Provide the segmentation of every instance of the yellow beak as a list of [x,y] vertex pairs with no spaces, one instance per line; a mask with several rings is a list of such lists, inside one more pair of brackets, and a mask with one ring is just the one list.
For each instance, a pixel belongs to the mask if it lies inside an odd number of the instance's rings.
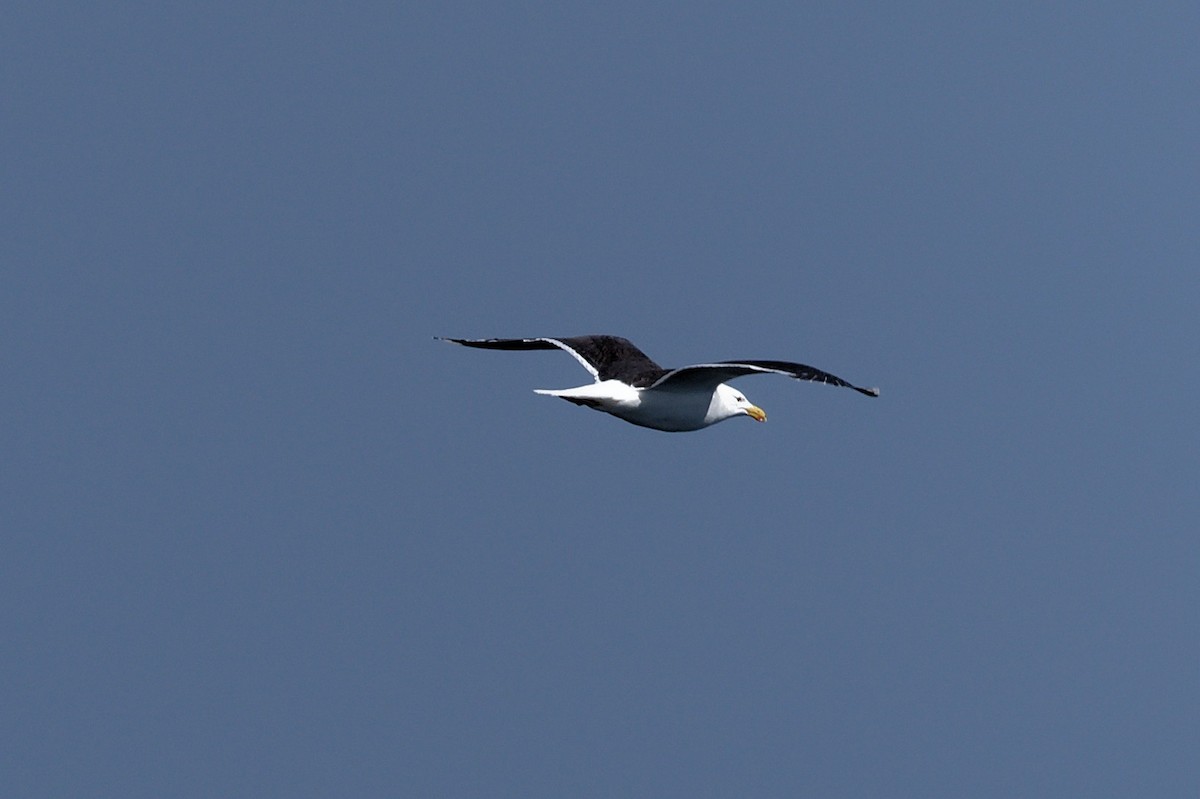
[[747,415],[759,422],[766,422],[766,414],[762,409],[756,406],[750,405],[746,410]]

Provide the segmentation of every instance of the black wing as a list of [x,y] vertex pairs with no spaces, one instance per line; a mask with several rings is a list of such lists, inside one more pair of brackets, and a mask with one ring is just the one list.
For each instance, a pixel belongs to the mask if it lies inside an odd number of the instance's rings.
[[875,397],[879,396],[879,388],[865,388],[854,385],[830,373],[799,363],[769,360],[744,360],[692,365],[668,371],[656,380],[651,387],[668,389],[674,386],[681,388],[690,385],[714,386],[736,377],[752,374],[780,374],[800,380],[813,381],[852,389],[865,395]]
[[668,372],[625,338],[603,335],[582,336],[557,338],[545,337],[514,339],[464,339],[448,338],[442,339],[466,346],[489,349],[506,350],[538,350],[561,349],[570,353],[590,372],[597,381],[615,379],[637,386],[649,385]]

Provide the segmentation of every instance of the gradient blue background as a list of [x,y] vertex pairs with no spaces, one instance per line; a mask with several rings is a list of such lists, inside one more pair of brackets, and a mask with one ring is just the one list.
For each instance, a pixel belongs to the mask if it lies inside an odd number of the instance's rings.
[[[0,592],[3,656],[0,768],[5,796],[498,797],[688,796],[1195,797],[1200,790],[1200,428],[1197,423],[1200,281],[1200,11],[1191,3],[613,3],[420,3],[7,4],[0,17],[3,55]],[[881,398],[763,376],[737,383],[771,418],[676,435],[647,431],[530,392],[588,380],[566,354],[470,352],[431,337],[625,334],[665,365],[739,357],[795,359],[884,390]]]

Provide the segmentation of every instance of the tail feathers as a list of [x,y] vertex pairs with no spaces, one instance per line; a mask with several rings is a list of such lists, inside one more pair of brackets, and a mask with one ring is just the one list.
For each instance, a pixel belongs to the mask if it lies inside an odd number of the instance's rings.
[[597,398],[585,396],[572,395],[569,390],[555,390],[535,389],[534,392],[538,394],[556,397],[560,398],[579,406],[594,408],[600,408],[602,404]]

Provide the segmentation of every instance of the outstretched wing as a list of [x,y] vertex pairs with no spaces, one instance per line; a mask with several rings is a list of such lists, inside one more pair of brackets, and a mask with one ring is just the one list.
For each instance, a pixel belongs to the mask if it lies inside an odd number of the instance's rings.
[[830,373],[799,363],[769,360],[747,360],[743,361],[726,361],[708,364],[691,365],[668,371],[656,380],[650,387],[658,389],[705,387],[715,388],[719,384],[740,376],[755,374],[779,374],[800,380],[820,382],[840,387],[850,388],[865,395],[875,397],[879,396],[879,388],[863,388],[852,384]]
[[625,338],[603,335],[583,336],[555,338],[545,337],[514,339],[468,339],[444,338],[444,340],[471,347],[502,350],[536,350],[561,349],[571,354],[590,372],[596,381],[615,379],[637,386],[649,385],[667,372]]

